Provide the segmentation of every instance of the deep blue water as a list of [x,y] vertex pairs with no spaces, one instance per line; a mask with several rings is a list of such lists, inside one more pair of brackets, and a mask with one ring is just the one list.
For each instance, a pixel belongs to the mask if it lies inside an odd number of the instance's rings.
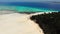
[[17,6],[25,6],[30,7],[41,8],[46,8],[50,9],[59,10],[60,12],[60,2],[0,2],[0,5],[6,5]]

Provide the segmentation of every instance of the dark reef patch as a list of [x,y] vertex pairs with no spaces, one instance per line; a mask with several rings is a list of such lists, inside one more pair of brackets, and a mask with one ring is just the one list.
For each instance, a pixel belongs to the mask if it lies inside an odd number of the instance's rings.
[[28,14],[37,13],[35,12],[19,12],[18,13],[24,14]]

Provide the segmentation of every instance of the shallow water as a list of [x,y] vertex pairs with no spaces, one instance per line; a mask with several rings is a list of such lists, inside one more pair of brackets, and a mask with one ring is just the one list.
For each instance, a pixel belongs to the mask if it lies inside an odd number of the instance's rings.
[[4,3],[0,3],[0,5],[4,5],[15,6],[24,6],[29,7],[40,8],[50,9],[55,10],[59,10],[60,12],[60,3],[58,2],[4,2],[6,3],[2,2]]

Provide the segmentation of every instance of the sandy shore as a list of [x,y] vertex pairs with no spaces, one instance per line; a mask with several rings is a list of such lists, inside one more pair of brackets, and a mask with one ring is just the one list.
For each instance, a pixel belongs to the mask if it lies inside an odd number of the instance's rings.
[[[43,34],[43,32],[41,28],[39,28],[38,24],[35,23],[29,19],[30,17],[30,15],[25,14],[21,14],[12,12],[8,11],[10,12],[6,12],[6,15],[5,12],[1,15],[0,16],[0,34]],[[10,14],[7,14],[8,13]]]

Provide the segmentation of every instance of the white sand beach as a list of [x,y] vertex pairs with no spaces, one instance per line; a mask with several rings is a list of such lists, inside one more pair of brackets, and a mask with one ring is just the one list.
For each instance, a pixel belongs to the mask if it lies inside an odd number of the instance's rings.
[[11,14],[4,14],[0,15],[0,34],[44,34],[41,28],[39,28],[38,24],[34,23],[34,21],[32,21],[29,19],[30,15],[26,14],[13,13],[9,13]]

